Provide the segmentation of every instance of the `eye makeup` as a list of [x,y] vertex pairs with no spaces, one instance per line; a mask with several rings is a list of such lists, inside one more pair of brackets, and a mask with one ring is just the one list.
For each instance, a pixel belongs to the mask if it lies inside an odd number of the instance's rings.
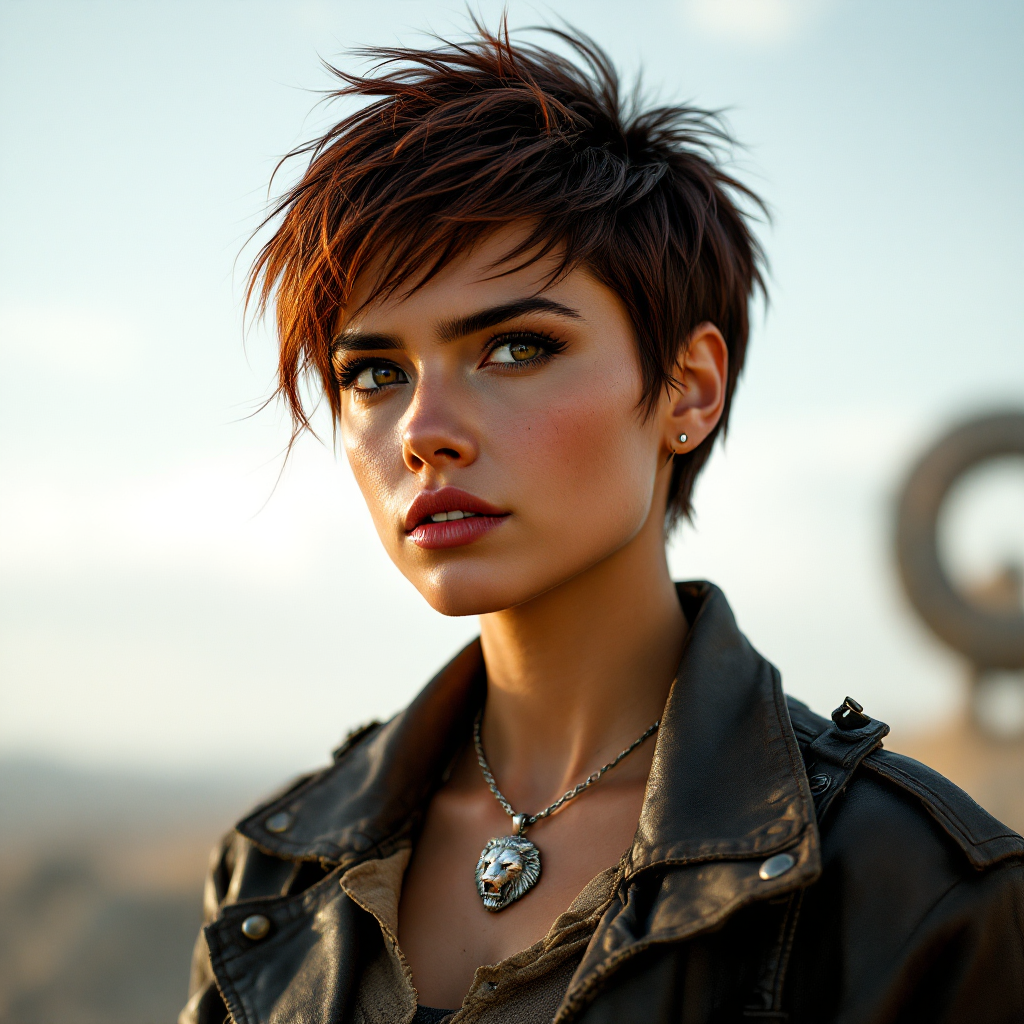
[[[552,336],[536,331],[512,331],[495,336],[489,341],[483,366],[500,366],[503,370],[535,367],[548,361],[566,348],[566,343]],[[507,358],[495,358],[504,350],[507,354]]]
[[[337,360],[334,361],[336,380],[341,391],[353,390],[365,393],[376,393],[390,387],[400,384],[408,383],[408,377],[404,370],[393,362],[373,357],[362,357],[345,362],[339,366]],[[373,386],[366,386],[368,381],[360,386],[359,379],[368,371],[376,378],[378,371],[381,377],[389,376],[393,379],[373,380]]]
[[[503,372],[516,372],[540,366],[565,349],[566,343],[543,332],[528,330],[520,330],[494,335],[488,342],[479,368],[496,368]],[[341,391],[352,391],[365,395],[374,395],[401,384],[410,383],[407,373],[393,361],[377,356],[348,356],[340,345],[331,353],[337,385]]]

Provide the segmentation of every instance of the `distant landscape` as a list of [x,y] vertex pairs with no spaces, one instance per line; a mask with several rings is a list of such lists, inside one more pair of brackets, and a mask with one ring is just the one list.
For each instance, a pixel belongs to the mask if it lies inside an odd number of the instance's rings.
[[41,761],[0,759],[0,1024],[172,1024],[186,999],[191,949],[200,925],[202,886],[208,854],[215,841],[268,786],[266,780],[204,780],[122,773],[86,772]]

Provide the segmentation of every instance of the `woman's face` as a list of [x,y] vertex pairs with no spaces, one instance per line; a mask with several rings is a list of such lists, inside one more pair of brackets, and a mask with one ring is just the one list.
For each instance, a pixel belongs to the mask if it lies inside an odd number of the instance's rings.
[[668,454],[661,419],[640,415],[641,379],[631,324],[617,296],[582,269],[544,288],[552,264],[543,262],[498,278],[491,267],[519,236],[517,228],[497,232],[411,295],[375,300],[370,279],[359,281],[336,340],[334,357],[342,391],[341,435],[347,456],[390,558],[436,610],[449,615],[483,614],[522,604],[601,562],[630,542],[653,514],[661,523],[665,500],[654,501],[659,470],[664,476]]

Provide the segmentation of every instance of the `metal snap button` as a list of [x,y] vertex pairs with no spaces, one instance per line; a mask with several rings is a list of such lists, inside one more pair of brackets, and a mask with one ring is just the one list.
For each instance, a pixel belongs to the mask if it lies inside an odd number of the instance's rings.
[[288,830],[291,826],[293,822],[293,817],[289,812],[282,811],[274,814],[267,818],[264,823],[266,830],[272,833],[282,833]]
[[810,777],[809,782],[809,786],[812,794],[819,795],[825,792],[831,785],[831,777],[825,774],[817,774]]
[[266,916],[257,914],[247,917],[243,922],[241,926],[241,930],[244,936],[254,941],[258,941],[266,937],[270,930],[270,921]]
[[770,858],[763,862],[758,872],[759,876],[762,880],[771,880],[787,872],[793,868],[796,862],[794,857],[787,853],[781,853]]

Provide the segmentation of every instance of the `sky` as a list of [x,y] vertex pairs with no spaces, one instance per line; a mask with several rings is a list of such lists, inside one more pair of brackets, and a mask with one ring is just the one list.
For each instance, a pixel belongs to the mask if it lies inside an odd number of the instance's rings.
[[[242,282],[277,159],[342,114],[314,104],[329,81],[320,60],[360,67],[348,50],[363,44],[423,43],[428,29],[455,36],[467,28],[467,5],[446,0],[214,0],[210,2],[0,0],[0,755],[30,755],[95,766],[284,774],[318,764],[354,724],[396,712],[476,630],[475,622],[434,614],[384,556],[342,456],[307,437],[278,478],[288,427],[280,408],[259,409],[273,385],[274,339],[258,324],[243,332]],[[922,731],[958,711],[965,668],[921,627],[899,591],[891,551],[893,506],[906,470],[925,447],[958,420],[988,409],[1024,407],[1024,60],[1024,6],[1014,0],[667,0],[507,3],[512,28],[566,20],[591,34],[654,97],[722,109],[743,144],[734,169],[772,205],[773,223],[758,228],[771,262],[771,306],[758,311],[729,436],[697,488],[697,520],[673,539],[669,559],[677,578],[709,577],[724,588],[749,639],[781,669],[787,689],[826,714],[849,694],[897,730]],[[1024,561],[1024,477],[1012,467],[993,467],[951,505],[942,536],[953,572],[980,579],[1010,555]],[[473,8],[495,26],[503,5],[485,0]]]

